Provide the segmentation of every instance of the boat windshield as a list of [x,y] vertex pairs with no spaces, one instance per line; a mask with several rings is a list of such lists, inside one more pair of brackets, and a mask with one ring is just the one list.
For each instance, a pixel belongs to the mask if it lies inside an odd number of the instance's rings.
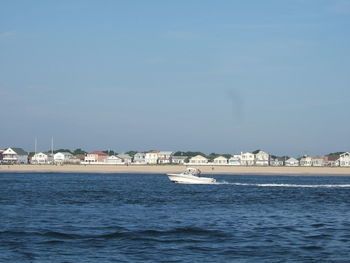
[[199,170],[198,170],[194,168],[188,168],[185,173],[185,174],[198,175],[200,174]]

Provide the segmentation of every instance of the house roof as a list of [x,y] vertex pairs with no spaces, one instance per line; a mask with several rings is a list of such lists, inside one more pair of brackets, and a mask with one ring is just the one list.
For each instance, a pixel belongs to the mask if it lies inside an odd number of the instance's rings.
[[15,152],[17,153],[15,154],[22,155],[28,155],[28,153],[21,148],[10,148]]
[[88,154],[93,154],[106,156],[107,154],[101,151],[93,151],[95,152],[91,152]]
[[207,161],[207,158],[201,155],[197,155],[191,158],[192,159],[206,159]]
[[157,153],[160,155],[170,155],[174,152],[168,151],[161,151]]
[[340,157],[340,155],[331,155],[327,156],[328,161],[337,161]]
[[131,159],[132,157],[130,155],[126,154],[118,154],[117,157],[124,159]]
[[223,156],[219,156],[214,159],[215,160],[219,160],[219,159],[223,160],[227,160],[228,159]]
[[188,158],[188,156],[172,156],[173,161],[175,159],[179,159],[180,160]]

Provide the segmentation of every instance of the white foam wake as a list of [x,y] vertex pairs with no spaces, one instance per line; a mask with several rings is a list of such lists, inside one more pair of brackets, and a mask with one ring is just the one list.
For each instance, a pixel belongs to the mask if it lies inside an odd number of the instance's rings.
[[350,184],[341,184],[337,185],[337,184],[314,185],[309,185],[289,184],[276,184],[272,183],[268,184],[263,184],[243,183],[232,183],[224,181],[220,182],[216,182],[215,184],[224,184],[228,185],[245,186],[249,186],[268,187],[286,187],[305,188],[350,188]]

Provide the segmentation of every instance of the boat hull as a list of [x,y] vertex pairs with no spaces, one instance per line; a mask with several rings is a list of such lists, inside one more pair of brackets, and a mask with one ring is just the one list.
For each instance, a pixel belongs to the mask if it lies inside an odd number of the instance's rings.
[[212,184],[216,182],[216,180],[212,178],[202,177],[200,177],[192,175],[172,174],[167,174],[169,180],[175,183],[182,184]]

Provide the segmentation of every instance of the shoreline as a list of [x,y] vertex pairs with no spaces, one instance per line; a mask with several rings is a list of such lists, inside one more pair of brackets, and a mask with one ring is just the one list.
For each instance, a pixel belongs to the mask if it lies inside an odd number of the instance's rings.
[[[114,173],[128,173],[151,174],[156,174],[177,173],[182,172],[189,166],[181,165],[128,165],[130,166],[122,165],[0,165],[0,173],[12,172],[35,173]],[[200,169],[203,174],[207,174],[246,175],[289,175],[320,176],[324,175],[331,176],[350,176],[350,167],[284,167],[286,166],[279,167],[269,166],[265,167],[251,166],[190,166]]]

